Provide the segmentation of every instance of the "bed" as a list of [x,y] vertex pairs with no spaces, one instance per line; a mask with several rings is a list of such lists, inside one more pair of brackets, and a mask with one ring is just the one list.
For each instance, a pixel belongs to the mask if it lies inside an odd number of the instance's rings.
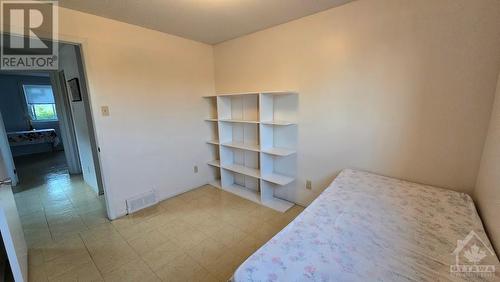
[[15,147],[15,146],[32,145],[37,144],[50,143],[53,148],[57,147],[60,143],[59,137],[57,135],[55,129],[39,129],[39,130],[7,132],[8,142],[9,140],[9,145]]
[[[448,190],[408,182],[360,171],[347,169],[342,171],[328,188],[292,222],[246,260],[235,272],[232,279],[237,282],[248,281],[498,281],[499,262],[488,239],[472,200],[468,195]],[[490,268],[482,268],[478,271],[478,266],[486,266]],[[472,258],[474,264],[464,258]]]

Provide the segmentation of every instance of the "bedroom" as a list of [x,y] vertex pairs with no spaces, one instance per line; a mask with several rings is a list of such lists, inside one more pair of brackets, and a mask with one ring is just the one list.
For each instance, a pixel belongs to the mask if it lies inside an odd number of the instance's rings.
[[[161,279],[142,258],[153,250],[139,252],[128,244],[143,221],[156,218],[164,200],[172,198],[173,211],[190,212],[178,204],[175,196],[204,185],[213,180],[214,169],[206,163],[213,160],[210,125],[205,119],[212,117],[205,96],[228,93],[279,91],[294,91],[297,98],[292,117],[297,134],[293,136],[296,154],[291,159],[292,166],[283,172],[295,177],[292,183],[273,191],[276,197],[296,204],[291,213],[306,207],[326,189],[343,169],[349,168],[466,193],[473,197],[493,247],[499,244],[500,227],[495,219],[499,207],[498,172],[498,114],[495,105],[500,66],[500,9],[498,1],[444,1],[358,0],[334,7],[340,1],[323,1],[325,6],[288,6],[282,1],[271,1],[271,6],[251,5],[251,0],[238,5],[233,1],[209,1],[190,10],[174,1],[163,1],[160,7],[145,5],[144,10],[129,1],[122,10],[109,1],[108,7],[85,5],[78,1],[61,1],[59,9],[59,40],[82,45],[96,136],[101,151],[99,155],[110,224],[104,225],[128,238],[120,238],[119,259],[115,266],[106,264],[99,254],[82,251],[82,259],[66,269],[74,269],[83,263],[99,277],[107,279],[109,273],[119,275],[121,267],[132,262],[142,262],[133,271]],[[279,213],[272,224],[255,222],[254,218],[237,214],[239,221],[230,216],[220,223],[237,237],[238,231],[262,244],[269,235],[282,229],[288,220],[287,213]],[[154,191],[159,204],[127,217],[127,200]],[[29,269],[50,279],[73,271],[53,271],[53,259],[32,262]],[[267,210],[225,192],[220,201],[229,205],[248,205],[262,212]],[[251,31],[236,19],[249,17],[270,24]],[[228,270],[220,276],[187,254],[181,262],[190,262],[220,279],[228,279]],[[155,27],[139,20],[145,18],[163,19],[179,21]],[[269,230],[269,234],[253,235],[246,227],[256,225],[255,230]],[[212,212],[217,219],[225,218],[223,206]],[[117,17],[130,11],[139,11],[139,15],[125,19]],[[186,9],[184,16],[198,21],[181,21],[179,9]],[[286,13],[296,15],[280,22],[272,21]],[[74,244],[88,247],[88,240],[81,239]],[[179,273],[185,271],[180,263],[172,268]],[[258,113],[254,108],[250,116],[254,122]],[[42,247],[33,252],[44,257]],[[253,161],[259,152],[248,154]],[[222,32],[227,39],[216,38]],[[195,243],[201,238],[190,238]],[[107,108],[109,115],[102,115]]]

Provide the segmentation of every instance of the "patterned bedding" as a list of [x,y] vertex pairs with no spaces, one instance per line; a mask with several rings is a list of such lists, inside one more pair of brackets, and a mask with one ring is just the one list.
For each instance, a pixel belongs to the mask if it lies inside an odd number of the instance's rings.
[[471,198],[466,194],[408,182],[363,172],[345,169],[334,181],[303,213],[244,262],[236,271],[232,279],[237,282],[244,281],[500,281],[500,269],[499,262],[486,235]]
[[51,143],[53,147],[57,147],[60,143],[59,137],[57,135],[55,129],[42,129],[38,130],[26,131],[8,132],[7,134],[10,146],[14,146],[29,145],[47,143]]

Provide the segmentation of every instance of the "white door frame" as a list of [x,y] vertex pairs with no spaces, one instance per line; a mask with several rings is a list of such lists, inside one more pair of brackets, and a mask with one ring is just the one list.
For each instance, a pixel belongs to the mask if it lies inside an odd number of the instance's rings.
[[28,281],[28,248],[24,236],[23,229],[18,212],[15,200],[13,195],[11,185],[0,185],[0,230],[2,234],[2,241],[5,247],[9,264],[15,281]]
[[13,158],[6,131],[5,126],[3,120],[1,110],[0,113],[0,153],[2,156],[6,171],[7,175],[12,181],[12,187],[18,184],[19,180],[17,175]]
[[[98,187],[98,191],[99,195],[104,195],[105,191],[102,172],[102,167],[100,159],[100,150],[97,139],[96,135],[94,119],[92,112],[91,102],[91,98],[89,93],[87,81],[88,77],[86,72],[85,63],[82,46],[81,44],[69,43],[75,46],[77,63],[80,76],[80,84],[82,99],[84,103],[89,134],[89,138],[91,146],[95,171]],[[108,201],[106,198],[106,204]]]
[[[7,257],[12,273],[14,280],[23,282],[28,280],[28,249],[26,243],[22,226],[11,187],[10,185],[0,185],[0,223],[1,243],[3,243]],[[0,181],[8,177],[9,177],[7,164],[9,160],[4,159],[3,150],[0,154]],[[2,126],[4,122],[0,120]]]
[[64,71],[58,71],[49,73],[54,95],[56,102],[56,107],[61,134],[68,170],[70,174],[80,174],[82,171],[79,155],[73,120],[66,87],[64,75]]

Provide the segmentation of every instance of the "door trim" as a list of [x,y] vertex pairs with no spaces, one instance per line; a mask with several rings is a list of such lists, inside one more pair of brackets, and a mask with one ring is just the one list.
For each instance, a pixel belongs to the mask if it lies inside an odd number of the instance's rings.
[[82,173],[81,163],[80,160],[72,115],[66,86],[66,83],[63,70],[49,73],[54,95],[56,100],[56,109],[58,113],[59,124],[61,132],[65,155],[69,173],[72,174],[78,174]]
[[0,153],[2,156],[1,160],[3,159],[5,166],[6,172],[8,176],[12,181],[12,186],[16,186],[19,181],[16,171],[15,165],[12,154],[9,142],[2,115],[0,111]]

